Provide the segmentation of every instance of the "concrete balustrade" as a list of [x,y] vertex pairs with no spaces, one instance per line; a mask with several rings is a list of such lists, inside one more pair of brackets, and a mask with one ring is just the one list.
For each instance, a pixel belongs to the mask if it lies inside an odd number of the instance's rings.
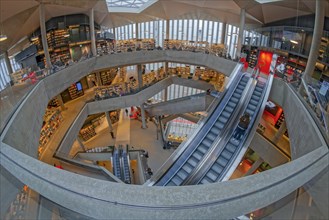
[[[114,218],[139,219],[223,219],[234,218],[268,205],[282,198],[320,175],[326,175],[328,167],[328,147],[323,140],[307,111],[291,90],[282,82],[273,83],[271,99],[284,107],[287,118],[287,125],[292,143],[292,147],[295,160],[271,170],[239,179],[219,183],[196,186],[170,187],[153,187],[118,184],[86,177],[55,168],[36,159],[38,143],[43,115],[47,104],[50,99],[87,74],[97,69],[122,65],[129,65],[139,61],[144,54],[144,62],[172,61],[200,65],[205,65],[215,70],[229,75],[229,61],[210,55],[181,51],[146,51],[111,55],[93,58],[67,68],[46,78],[36,86],[19,107],[7,125],[1,137],[0,160],[1,166],[23,183],[43,196],[54,202],[74,211],[95,218],[104,219]],[[78,132],[82,125],[82,120],[75,123],[70,129],[72,134]],[[89,109],[88,103],[79,115],[81,119],[87,117]],[[320,178],[323,182],[318,186],[328,186],[328,179]],[[155,56],[162,54],[163,60]],[[298,128],[303,128],[303,132],[297,132]],[[75,138],[68,140],[70,144]],[[134,58],[139,53],[138,57]]]

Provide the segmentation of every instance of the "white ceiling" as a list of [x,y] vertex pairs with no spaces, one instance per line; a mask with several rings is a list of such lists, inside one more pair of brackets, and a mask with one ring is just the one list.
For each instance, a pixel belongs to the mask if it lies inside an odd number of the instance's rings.
[[[286,0],[262,4],[254,0],[153,0],[149,1],[143,0],[125,0],[120,3],[121,0],[112,0],[113,4],[117,5],[125,12],[120,12],[117,7],[110,7],[110,13],[105,0],[0,0],[0,24],[1,34],[5,34],[9,37],[6,41],[0,42],[0,53],[13,47],[19,41],[30,34],[39,27],[39,8],[40,2],[45,3],[45,10],[46,20],[56,17],[70,14],[83,13],[88,15],[88,11],[94,7],[95,22],[103,26],[114,27],[132,23],[148,21],[158,19],[198,19],[217,20],[233,24],[238,24],[240,19],[239,16],[241,8],[245,8],[247,14],[246,25],[259,25],[287,18],[311,14],[315,13],[315,0]],[[13,50],[9,50],[10,54],[20,50],[29,40],[25,39]],[[329,0],[324,0],[325,4],[326,16],[329,16]],[[134,10],[124,10],[128,7]],[[142,5],[143,1],[147,3]],[[123,7],[125,3],[127,7]]]

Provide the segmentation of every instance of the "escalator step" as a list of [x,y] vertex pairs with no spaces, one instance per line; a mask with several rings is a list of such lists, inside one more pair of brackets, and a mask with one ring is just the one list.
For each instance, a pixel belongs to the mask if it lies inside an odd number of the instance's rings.
[[252,117],[254,114],[256,112],[249,109],[247,109],[246,112],[249,113],[250,116]]
[[206,138],[203,138],[205,139],[201,142],[208,148],[212,145],[213,142]]
[[214,134],[210,131],[207,135],[208,138],[213,141],[216,139],[217,135]]
[[188,174],[185,170],[182,169],[178,171],[176,175],[177,175],[183,180],[187,178]]
[[241,98],[241,94],[235,93],[233,95],[234,98],[239,99]]
[[177,186],[179,186],[183,181],[181,178],[176,175],[171,181]]
[[223,123],[225,124],[228,120],[227,118],[220,116],[218,120]]
[[241,82],[238,84],[242,86],[245,87],[247,83],[243,82]]
[[187,162],[182,168],[183,169],[188,173],[191,173],[193,169]]
[[223,167],[217,163],[215,163],[212,167],[211,169],[214,170],[219,174],[221,174],[222,170],[223,172]]
[[176,185],[171,181],[166,185],[169,186],[178,186]]
[[255,90],[259,92],[262,92],[263,90],[264,89],[256,86]]
[[234,97],[231,97],[230,101],[235,102],[233,103],[238,103],[239,101],[240,100]]
[[231,101],[229,101],[227,105],[232,108],[234,109],[236,105],[237,104]]
[[235,93],[242,94],[243,90],[244,89],[240,89],[238,87],[235,91]]
[[221,129],[217,128],[216,125],[211,128],[211,132],[218,135],[220,133]]
[[225,110],[226,111],[230,113],[232,113],[234,109],[234,107],[229,107],[231,106],[226,105]]
[[253,111],[255,111],[257,107],[258,106],[255,106],[251,105],[246,108],[249,109]]
[[224,167],[227,165],[228,161],[228,160],[223,157],[220,156],[217,160],[218,164]]
[[261,98],[253,94],[251,98],[253,100],[257,101],[257,103],[260,99]]
[[237,89],[244,90],[245,87],[241,85],[238,85]]
[[262,93],[257,91],[254,91],[254,94],[259,97],[260,97]]
[[190,166],[194,168],[196,167],[199,161],[196,161],[195,158],[191,157],[187,160],[187,164],[188,162]]
[[257,106],[258,104],[258,102],[254,100],[250,100],[250,104]]
[[202,145],[198,145],[200,146],[196,149],[199,151],[204,154],[208,151],[208,148],[205,146],[201,144]]
[[225,124],[223,122],[219,121],[217,121],[214,125],[214,127],[210,130],[213,130],[213,128],[217,128],[221,130],[224,128]]
[[227,118],[230,118],[231,114],[231,113],[224,110],[222,113],[223,116]]
[[216,180],[218,176],[218,174],[212,170],[209,170],[209,171],[206,176],[210,179],[211,179],[212,182],[216,181]]
[[233,154],[228,151],[229,150],[224,150],[221,154],[225,159],[230,160]]
[[227,144],[225,149],[226,149],[232,153],[234,153],[236,148],[236,146],[230,143]]
[[206,184],[211,183],[211,180],[209,179],[205,176],[200,183],[201,184]]
[[196,158],[196,160],[200,161],[202,158],[204,154],[200,153],[202,152],[196,151],[191,155]]

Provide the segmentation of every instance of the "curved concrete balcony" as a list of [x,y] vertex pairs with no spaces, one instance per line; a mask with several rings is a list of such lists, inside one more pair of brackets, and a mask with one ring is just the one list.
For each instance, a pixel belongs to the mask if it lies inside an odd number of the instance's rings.
[[[288,118],[292,118],[287,124],[288,128],[291,133],[294,160],[278,167],[262,173],[230,181],[205,185],[174,187],[150,187],[113,183],[106,181],[94,179],[57,169],[36,159],[39,138],[43,115],[48,102],[53,97],[81,78],[94,70],[117,66],[151,62],[172,61],[206,66],[229,75],[234,68],[235,63],[215,56],[182,51],[146,51],[111,55],[90,59],[67,68],[44,79],[27,95],[10,119],[1,136],[0,165],[18,179],[41,195],[62,206],[74,211],[94,218],[107,219],[111,218],[144,219],[221,219],[234,218],[268,205],[282,198],[322,174],[326,175],[328,167],[328,147],[319,132],[308,112],[290,88],[284,82],[276,82],[272,88],[272,98],[282,105]],[[297,127],[301,127],[304,122],[303,133],[298,132]]]

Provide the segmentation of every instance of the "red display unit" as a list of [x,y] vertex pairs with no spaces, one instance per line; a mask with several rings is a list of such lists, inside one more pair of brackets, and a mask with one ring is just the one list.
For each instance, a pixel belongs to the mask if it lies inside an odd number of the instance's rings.
[[270,70],[270,67],[272,59],[273,53],[271,52],[264,51],[260,51],[258,58],[258,62],[257,66],[260,68],[260,72],[267,74],[269,74]]

